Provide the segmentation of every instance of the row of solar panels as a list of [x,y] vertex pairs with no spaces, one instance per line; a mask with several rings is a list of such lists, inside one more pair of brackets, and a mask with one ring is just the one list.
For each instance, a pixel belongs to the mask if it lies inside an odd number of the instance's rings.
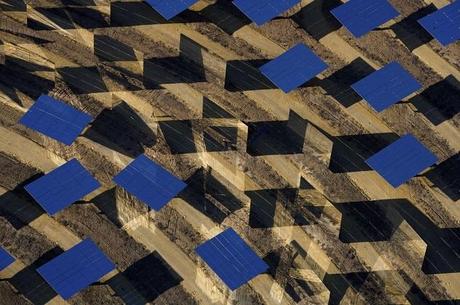
[[[398,16],[399,12],[386,0],[349,0],[349,1],[331,10],[331,12],[339,21],[343,25],[356,37],[361,37],[379,26]],[[460,1],[457,1],[419,20],[419,23],[434,37],[443,45],[447,45],[460,39]],[[233,3],[237,7],[249,18],[258,25],[262,25],[281,14],[300,2],[300,0],[234,0]],[[146,0],[158,13],[168,20],[174,17],[199,1],[197,0],[173,0],[168,1],[160,0]]]
[[[40,275],[65,301],[115,269],[115,265],[98,247],[91,239],[85,239],[65,252],[39,267],[37,271]],[[257,255],[231,227],[196,248],[196,252],[230,289],[234,290],[268,269],[268,265],[261,259]],[[0,247],[0,271],[12,264],[15,260],[7,251]]]

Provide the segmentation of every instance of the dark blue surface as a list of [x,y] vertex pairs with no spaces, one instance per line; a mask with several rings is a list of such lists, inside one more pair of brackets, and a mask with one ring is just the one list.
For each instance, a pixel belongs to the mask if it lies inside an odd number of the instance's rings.
[[445,46],[456,41],[460,39],[460,1],[458,0],[417,21],[435,38],[443,45]]
[[377,111],[381,111],[398,102],[409,95],[418,90],[422,87],[416,79],[397,62],[392,62],[379,70],[374,72],[352,85],[352,88]]
[[351,0],[330,11],[339,21],[345,27],[356,37],[360,37],[371,31],[375,28],[398,16],[399,12],[386,0]]
[[283,13],[301,1],[299,0],[236,0],[232,3],[240,10],[250,19],[258,25],[260,26],[274,18]]
[[238,235],[231,227],[220,234],[209,240],[197,247],[196,252],[230,289],[234,290],[268,269],[268,265],[261,259],[255,253]]
[[145,0],[150,5],[162,16],[167,20],[172,18],[184,11],[197,2],[199,0]]
[[105,275],[115,269],[115,265],[111,262],[92,240],[86,239],[57,257],[37,269],[37,271],[44,279],[62,298],[66,300],[98,280]]
[[396,141],[366,160],[366,163],[375,170],[388,182],[394,187],[397,187],[404,183],[424,170],[437,162],[437,157],[413,136],[408,134]]
[[74,158],[54,170],[25,186],[26,191],[33,197],[48,214],[52,215],[63,209],[100,187],[99,182],[93,178],[89,172]]
[[6,250],[1,247],[0,248],[0,271],[4,269],[15,261],[15,260]]
[[144,155],[140,155],[116,176],[112,180],[145,203],[154,210],[158,211],[179,193],[186,185],[184,182],[174,176],[155,162],[151,160]]
[[303,84],[327,68],[326,64],[304,44],[298,44],[281,55],[261,67],[260,66],[260,71],[279,88],[287,93]]
[[67,145],[71,145],[73,142],[92,119],[92,117],[68,105],[49,96],[41,95],[35,103],[30,108],[24,116],[20,119],[20,123],[45,135],[57,140]]

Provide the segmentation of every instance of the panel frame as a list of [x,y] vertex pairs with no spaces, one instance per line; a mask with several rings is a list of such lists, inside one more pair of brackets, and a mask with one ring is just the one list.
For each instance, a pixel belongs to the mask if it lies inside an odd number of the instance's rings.
[[[225,283],[230,290],[235,290],[263,272],[267,271],[269,267],[249,246],[232,228],[229,228],[198,246],[195,251],[218,277]],[[219,256],[213,255],[220,252]],[[225,246],[231,246],[232,248]]]
[[[432,13],[418,20],[418,23],[433,37],[438,41],[441,45],[446,46],[459,40],[460,38],[460,1],[456,0],[455,2],[451,3]],[[447,26],[440,27],[440,25],[444,24],[447,23]],[[453,22],[453,20],[457,20],[457,23]]]
[[389,64],[363,78],[357,82],[351,85],[352,89],[359,95],[378,112],[380,112],[397,103],[422,88],[422,85],[406,70],[397,62],[390,62]]
[[20,119],[19,123],[46,136],[54,139],[67,145],[71,145],[93,119],[90,115],[83,112],[63,102],[46,95],[41,95],[29,109]]
[[[181,180],[176,177],[160,165],[150,159],[146,156],[142,154],[134,160],[112,179],[118,185],[156,211],[158,211],[169,202],[181,191],[186,187],[186,184]],[[150,177],[157,176],[155,180]]]
[[[69,206],[100,187],[101,185],[80,163],[77,159],[72,159],[41,177],[26,185],[25,189],[49,215],[53,215]],[[63,194],[68,197],[61,196]]]
[[376,28],[400,15],[400,13],[386,0],[351,0],[331,10],[331,14],[351,33],[357,38],[362,37]]
[[[66,301],[76,294],[90,285],[96,282],[116,268],[115,264],[109,259],[91,239],[87,238],[75,245],[71,248],[38,268],[37,271],[44,280]],[[96,266],[95,262],[99,262]]]
[[299,43],[282,54],[259,68],[260,72],[285,93],[287,93],[299,87],[327,69],[328,65],[317,55],[303,43]]
[[421,143],[411,134],[407,134],[375,154],[366,160],[366,163],[391,185],[395,188],[400,186],[409,180],[430,167],[436,163],[439,159],[432,152]]
[[189,8],[191,6],[198,2],[198,0],[166,0],[168,1],[162,0],[145,0],[147,4],[148,4],[160,15],[167,20],[170,20]]

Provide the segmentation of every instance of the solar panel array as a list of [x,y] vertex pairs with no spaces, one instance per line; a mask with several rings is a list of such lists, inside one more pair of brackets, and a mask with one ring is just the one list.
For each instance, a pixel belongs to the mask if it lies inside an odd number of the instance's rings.
[[327,65],[315,54],[307,47],[303,44],[298,44],[281,55],[261,67],[260,66],[260,71],[278,87],[287,93],[295,89],[326,69]]
[[351,0],[331,10],[331,13],[356,37],[360,37],[366,34],[381,25],[398,16],[399,12],[386,0]]
[[234,290],[268,269],[268,265],[261,259],[257,255],[231,227],[196,248],[196,252],[230,289]]
[[427,31],[443,45],[446,46],[450,44],[455,42],[460,39],[460,1],[457,0],[448,5],[447,5],[431,14],[422,18],[418,21]]
[[[36,270],[64,299],[68,299],[115,268],[113,264],[91,240],[87,239]],[[228,229],[197,247],[196,252],[230,289],[234,290],[268,269],[268,265],[256,254],[232,228]],[[53,215],[101,186],[75,158],[24,187],[49,215]],[[186,187],[185,183],[142,153],[112,180],[157,212]],[[437,162],[437,157],[413,136],[409,133],[367,159],[366,163],[394,187],[398,187]],[[88,115],[49,96],[42,95],[20,120],[22,124],[68,145],[72,144],[92,118]],[[421,84],[397,62],[392,62],[372,73],[350,86],[377,111],[383,111],[421,88]],[[260,68],[260,72],[287,94],[325,70],[328,65],[304,44],[298,44]],[[351,0],[330,11],[355,37],[360,37],[400,14],[387,0]],[[451,4],[420,20],[420,24],[445,46],[460,38],[459,14],[460,0]],[[301,0],[276,0],[256,1],[234,0],[234,4],[257,25],[262,25],[296,5]],[[182,0],[174,1],[146,0],[158,13],[168,20],[179,14],[198,1],[196,0]],[[15,259],[0,247],[0,270],[12,263]]]
[[197,2],[199,0],[171,0],[167,1],[161,0],[145,0],[150,5],[162,16],[167,20],[169,20],[176,16]]
[[25,186],[26,191],[35,199],[48,214],[52,215],[69,206],[86,195],[100,187],[99,182],[93,178],[89,172],[75,159],[73,159],[62,165],[45,175]]
[[71,145],[78,136],[92,119],[89,115],[78,110],[64,103],[46,95],[41,95],[20,120],[20,123],[26,126],[61,142],[67,145]]
[[166,170],[156,163],[148,158],[144,155],[140,155],[115,177],[113,179],[116,183],[124,188],[129,192],[145,203],[154,210],[158,211],[165,205],[184,188],[186,184],[171,174]]
[[233,3],[236,6],[248,17],[255,23],[260,26],[286,11],[294,6],[300,2],[300,0],[240,0],[234,0]]
[[15,261],[13,257],[4,249],[1,246],[0,248],[0,271],[4,269],[10,265]]
[[115,265],[111,262],[91,239],[85,239],[65,252],[38,268],[37,271],[54,290],[65,300],[70,298],[77,293],[91,284],[97,281],[105,275],[115,269]]
[[366,163],[379,173],[384,179],[394,187],[398,187],[413,177],[432,165],[437,162],[437,157],[413,136],[408,134],[393,143],[366,160]]
[[382,111],[418,90],[423,86],[407,71],[397,62],[391,62],[379,70],[371,74],[352,85],[352,88],[377,111]]

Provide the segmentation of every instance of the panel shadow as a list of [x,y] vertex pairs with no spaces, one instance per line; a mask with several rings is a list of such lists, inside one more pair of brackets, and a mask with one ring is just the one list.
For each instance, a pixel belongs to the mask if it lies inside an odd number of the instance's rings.
[[367,171],[372,169],[364,162],[370,157],[395,141],[400,137],[394,133],[382,133],[380,134],[366,134],[331,137],[333,145],[329,167],[330,170],[335,173],[341,173],[361,171]]
[[363,242],[388,241],[392,236],[404,219],[393,209],[391,209],[391,204],[387,201],[372,201],[370,202],[361,202],[341,204],[336,204],[335,206],[342,214],[341,226],[339,235],[339,239],[344,243]]
[[137,61],[133,48],[123,43],[108,36],[104,35],[94,35],[94,53],[100,60],[105,61]]
[[156,142],[156,135],[152,130],[136,112],[126,102],[122,102],[110,109],[104,109],[91,124],[83,136],[94,141],[128,156],[135,158],[145,151],[144,147],[152,147]]
[[410,304],[413,305],[460,305],[460,300],[453,300],[455,299],[449,300],[442,300],[432,301],[428,299],[420,288],[415,284],[413,284],[413,285],[409,291],[407,292],[406,297]]
[[452,118],[460,112],[460,83],[454,76],[450,75],[443,80],[429,87],[409,101],[416,106],[417,110],[420,112],[435,125],[438,125]]
[[339,305],[346,292],[349,287],[351,287],[357,291],[359,291],[361,287],[366,280],[370,273],[364,272],[356,272],[358,273],[336,274],[326,274],[323,279],[323,282],[330,292],[329,305]]
[[366,61],[359,57],[346,66],[335,72],[328,77],[320,81],[318,80],[319,84],[325,91],[342,105],[347,108],[363,99],[350,87],[355,83],[375,71]]
[[21,100],[17,94],[16,90],[21,92],[34,100],[38,98],[42,94],[47,94],[54,86],[54,81],[35,75],[34,72],[43,71],[49,71],[50,68],[33,64],[23,60],[6,56],[5,60],[5,64],[0,64],[0,91],[9,97],[19,105],[24,106]]
[[187,120],[179,120],[175,121],[160,121],[159,124],[161,130],[170,149],[173,154],[193,153],[197,152],[195,144],[194,139],[191,121]]
[[65,68],[58,68],[57,71],[62,77],[64,81],[70,88],[73,91],[77,94],[89,94],[94,93],[107,92],[106,86],[101,77],[100,73],[96,67],[67,67]]
[[45,213],[44,211],[27,192],[24,187],[28,184],[43,176],[43,172],[32,176],[16,186],[13,190],[7,192],[0,196],[0,212],[11,224],[14,228],[18,230],[27,225]]
[[434,38],[416,21],[438,10],[434,4],[431,4],[418,10],[390,27],[405,46],[411,51],[429,42]]
[[234,5],[230,1],[226,0],[218,0],[213,4],[208,6],[200,11],[200,15],[206,18],[210,21],[215,24],[225,32],[230,35],[237,31],[241,28],[252,23],[252,21],[247,17]]
[[444,192],[451,200],[456,201],[460,199],[460,153],[455,154],[448,159],[441,163],[437,165],[432,169],[425,175],[433,184]]
[[[69,7],[63,8],[55,7],[51,8],[41,7],[37,7],[34,9],[59,28],[66,29],[77,29],[76,25],[82,28],[87,29],[103,28],[109,26],[104,15],[102,15],[100,11],[86,7]],[[55,29],[35,19],[27,18],[27,26],[35,30],[51,30]]]
[[245,91],[252,90],[273,89],[277,88],[274,84],[259,71],[259,67],[270,61],[265,59],[259,59],[257,60],[232,60],[227,62],[226,68],[225,85],[225,89],[232,91]]
[[217,223],[221,223],[232,213],[242,208],[243,205],[239,199],[233,195],[231,191],[208,171],[207,171],[202,168],[196,171],[193,175],[188,178],[186,182],[187,186],[182,192],[178,194],[178,197],[182,199],[199,211],[210,218]]
[[54,298],[57,294],[38,273],[36,269],[63,253],[62,249],[58,247],[55,247],[44,254],[38,259],[30,265],[26,267],[13,276],[9,281],[17,290],[35,305],[44,305]]
[[27,7],[24,1],[22,0],[3,0],[0,4],[0,11],[21,12],[25,12],[27,11]]
[[236,150],[238,129],[235,127],[213,126],[209,126],[204,132],[204,139],[206,151],[211,152],[219,152],[223,151]]
[[318,40],[331,33],[339,29],[342,25],[338,21],[329,11],[343,3],[338,0],[316,0],[311,3],[303,7],[299,12],[292,16],[293,20],[310,35],[317,40]]
[[[344,214],[343,216],[340,237],[345,242],[371,242],[377,240],[388,240],[401,221],[404,220],[414,229],[427,245],[427,249],[425,255],[422,267],[423,272],[427,274],[450,273],[455,273],[460,271],[460,258],[457,252],[460,247],[460,228],[440,228],[436,225],[421,211],[405,199],[393,199],[387,200],[372,201],[367,203],[347,203],[337,206]],[[352,204],[352,208],[347,206]]]
[[191,60],[184,56],[180,56],[178,57],[157,58],[145,59],[144,62],[144,86],[147,88],[157,89],[159,85],[166,84],[189,83],[206,82],[206,77],[204,67]]
[[169,265],[156,251],[139,260],[125,270],[123,274],[143,297],[144,297],[147,302],[152,302],[163,293],[169,289],[181,284],[182,279],[179,274],[175,272]]
[[124,225],[120,221],[118,212],[116,196],[116,187],[114,187],[98,195],[91,200],[98,208],[101,211],[106,215],[108,219],[118,227],[120,228]]
[[214,102],[209,99],[205,97],[203,97],[203,108],[202,112],[203,114],[203,118],[233,118],[235,117]]
[[249,225],[253,228],[269,228],[287,226],[301,226],[315,224],[321,216],[323,211],[323,207],[310,205],[301,198],[298,194],[298,189],[294,188],[287,188],[283,189],[268,189],[244,192],[251,200],[250,204]]
[[247,152],[253,156],[269,155],[288,154],[297,154],[302,153],[305,140],[305,135],[308,122],[294,112],[290,110],[289,119],[285,121],[247,122],[248,129]]

